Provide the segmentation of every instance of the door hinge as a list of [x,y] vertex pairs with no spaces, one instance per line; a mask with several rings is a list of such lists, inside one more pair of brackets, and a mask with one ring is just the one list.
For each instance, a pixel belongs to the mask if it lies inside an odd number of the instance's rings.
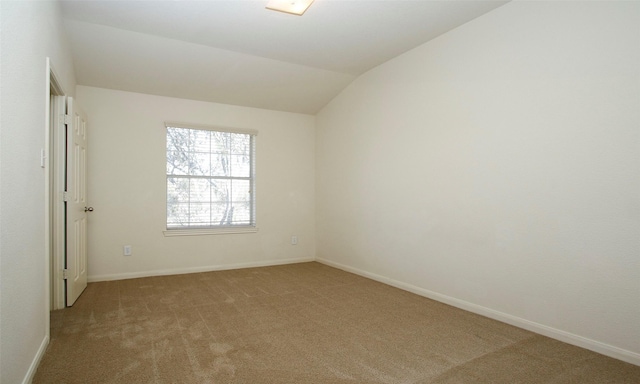
[[63,269],[62,272],[62,277],[64,280],[68,279],[68,269]]
[[63,193],[63,200],[64,202],[68,202],[69,201],[68,197],[68,193],[69,192],[65,191]]
[[64,117],[64,124],[70,124],[71,122],[71,116],[68,114],[63,115]]

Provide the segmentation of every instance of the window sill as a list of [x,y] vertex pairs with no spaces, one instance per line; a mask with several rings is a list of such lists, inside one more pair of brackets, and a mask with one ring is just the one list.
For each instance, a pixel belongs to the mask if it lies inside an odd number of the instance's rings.
[[185,229],[167,230],[163,231],[164,237],[185,236],[193,236],[214,235],[231,234],[254,233],[258,232],[258,227],[238,227],[236,228],[219,228],[197,229]]

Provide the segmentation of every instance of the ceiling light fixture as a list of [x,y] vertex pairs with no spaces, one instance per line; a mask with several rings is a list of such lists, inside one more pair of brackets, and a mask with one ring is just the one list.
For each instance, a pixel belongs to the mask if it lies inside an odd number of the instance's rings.
[[269,0],[266,6],[267,9],[301,16],[307,10],[314,0]]

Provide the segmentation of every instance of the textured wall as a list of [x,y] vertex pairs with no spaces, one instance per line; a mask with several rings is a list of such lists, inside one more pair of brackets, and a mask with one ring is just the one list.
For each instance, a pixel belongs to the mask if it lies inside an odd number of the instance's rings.
[[640,142],[640,2],[512,2],[386,63],[360,77],[317,115],[317,257],[364,272],[488,313],[558,335],[640,364]]
[[65,92],[70,95],[74,93],[75,83],[69,49],[61,29],[59,9],[56,2],[43,2],[2,1],[0,7],[1,51],[0,178],[0,383],[20,383],[27,378],[39,352],[45,347],[48,334],[48,256],[45,243],[45,169],[40,167],[40,150],[45,147],[46,106],[48,102],[47,87],[46,58],[50,58]]

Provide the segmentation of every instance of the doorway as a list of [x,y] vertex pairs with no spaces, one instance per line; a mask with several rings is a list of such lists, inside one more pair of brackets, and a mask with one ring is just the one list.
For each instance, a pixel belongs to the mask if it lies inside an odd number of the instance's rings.
[[47,210],[46,211],[46,242],[48,250],[47,264],[49,269],[47,289],[49,297],[49,310],[61,309],[72,305],[84,290],[87,284],[87,212],[94,210],[87,206],[86,180],[87,172],[86,162],[87,156],[87,119],[73,98],[66,97],[49,59],[47,59],[48,80],[48,90],[46,142],[46,152],[43,148],[41,165],[46,168],[45,177]]

